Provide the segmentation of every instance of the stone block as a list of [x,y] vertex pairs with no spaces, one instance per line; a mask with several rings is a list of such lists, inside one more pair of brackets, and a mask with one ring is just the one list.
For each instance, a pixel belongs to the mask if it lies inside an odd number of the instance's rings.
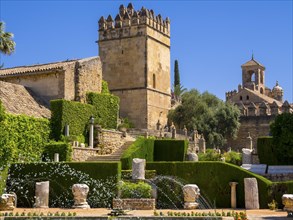
[[145,159],[135,158],[134,158],[132,162],[132,179],[135,180],[144,180],[145,178],[145,169],[146,161]]
[[49,208],[49,181],[46,181],[42,182],[36,182],[36,186],[35,195],[36,195],[35,202],[35,207],[38,208]]
[[244,182],[245,198],[245,208],[248,209],[259,209],[259,199],[258,186],[256,178],[244,178]]

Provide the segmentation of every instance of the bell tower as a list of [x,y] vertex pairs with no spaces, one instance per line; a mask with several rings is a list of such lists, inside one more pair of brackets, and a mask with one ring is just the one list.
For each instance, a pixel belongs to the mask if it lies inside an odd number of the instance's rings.
[[109,88],[112,93],[120,97],[120,117],[127,117],[130,121],[134,123],[136,128],[142,128],[155,129],[158,119],[163,126],[167,123],[167,115],[171,105],[170,82],[170,22],[169,18],[163,19],[160,14],[156,15],[153,10],[149,10],[143,7],[139,10],[135,10],[131,3],[126,7],[121,5],[114,20],[110,14],[107,18],[101,17],[99,21],[99,55],[102,61],[103,75],[104,79],[108,82]]
[[253,54],[251,60],[247,62],[241,66],[242,70],[242,86],[245,88],[252,89],[250,90],[256,91],[262,94],[265,94],[265,77],[264,73],[265,67],[254,59],[254,58]]

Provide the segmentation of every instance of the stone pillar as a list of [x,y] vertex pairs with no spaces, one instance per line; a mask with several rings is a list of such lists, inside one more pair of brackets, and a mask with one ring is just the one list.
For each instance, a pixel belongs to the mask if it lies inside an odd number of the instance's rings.
[[49,208],[48,203],[49,205],[49,181],[46,181],[42,182],[36,182],[36,186],[35,195],[36,195],[35,202],[35,207],[38,208]]
[[238,183],[239,182],[230,182],[229,184],[231,187],[231,208],[236,209],[237,207],[236,191],[236,187]]
[[196,201],[196,200],[200,195],[200,190],[196,184],[187,184],[182,188],[184,197],[184,209],[195,209],[197,208],[199,204]]
[[172,135],[172,139],[176,139],[176,127],[175,127],[173,122],[172,121],[171,129]]
[[248,132],[248,136],[247,139],[249,140],[248,147],[246,147],[252,151],[253,150],[253,146],[252,137],[250,136],[250,132]]
[[250,149],[244,148],[242,150],[242,164],[252,164],[252,151]]
[[145,167],[146,161],[145,159],[135,158],[134,158],[132,162],[132,179],[135,180],[144,180],[145,178]]
[[205,140],[203,136],[202,134],[199,140],[199,150],[201,153],[205,153],[206,151],[206,145]]
[[74,196],[74,203],[73,208],[85,209],[89,209],[90,207],[87,202],[87,196],[89,191],[89,187],[85,184],[74,184],[72,187],[72,192]]
[[244,178],[244,182],[245,198],[245,208],[248,209],[259,209],[259,202],[258,187],[256,178]]
[[59,153],[55,153],[54,156],[54,162],[59,162]]
[[65,126],[65,136],[70,136],[69,131],[69,125],[67,123]]
[[185,138],[187,141],[188,137],[188,132],[186,126],[184,124],[184,129],[183,129]]
[[90,124],[89,140],[89,147],[92,148],[93,148],[94,140],[94,125],[92,124]]

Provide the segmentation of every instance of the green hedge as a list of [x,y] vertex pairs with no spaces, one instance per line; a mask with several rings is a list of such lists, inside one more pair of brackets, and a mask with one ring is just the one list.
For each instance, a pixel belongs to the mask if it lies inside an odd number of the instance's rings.
[[129,146],[127,150],[124,151],[121,157],[122,169],[124,170],[131,169],[132,167],[132,160],[133,158],[137,158],[146,159],[146,161],[153,161],[154,149],[154,139],[147,139],[140,137],[134,143]]
[[[243,208],[245,207],[244,198],[244,178],[249,178],[254,177],[258,181],[260,205],[261,208],[267,208],[267,204],[271,199],[269,191],[272,182],[263,177],[252,173],[234,165],[222,162],[148,162],[145,168],[152,170],[156,170],[157,175],[169,176],[173,176],[183,180],[187,183],[192,183],[197,184],[201,191],[201,194],[205,196],[211,203],[216,205],[216,208],[224,208],[230,207],[230,189],[229,182],[238,182],[237,189],[237,206]],[[181,206],[176,208],[182,208]]]
[[100,94],[91,92],[87,94],[87,100],[89,104],[65,100],[51,100],[51,111],[52,113],[51,120],[52,138],[59,141],[64,133],[65,125],[68,124],[71,136],[79,136],[83,135],[86,139],[87,137],[90,116],[94,116],[95,122],[100,125],[104,128],[117,128],[117,120],[119,109],[119,98],[110,94]]
[[72,155],[72,147],[69,143],[65,142],[51,142],[47,144],[46,143],[43,153],[43,159],[46,161],[54,161],[54,154],[57,153],[59,154],[59,161],[71,161]]
[[94,115],[95,109],[93,105],[85,104],[78,102],[63,100],[51,100],[51,110],[52,114],[51,119],[51,128],[52,136],[55,140],[59,140],[64,133],[65,125],[69,124],[70,135],[80,136],[81,135],[87,137],[87,133],[89,122],[90,116]]
[[283,208],[282,199],[281,199],[284,194],[293,194],[293,181],[287,181],[283,182],[273,182],[270,190],[271,196],[271,200],[273,200],[273,199],[278,203],[278,207],[282,209]]
[[184,140],[155,140],[154,145],[154,161],[184,161],[187,150],[188,145],[188,141]]
[[273,137],[259,137],[257,140],[257,150],[259,159],[261,164],[276,165],[280,164],[279,163],[277,158],[276,157],[276,156],[273,144]]
[[152,187],[148,184],[142,181],[140,181],[136,183],[128,182],[123,182],[119,184],[119,188],[121,195],[120,193],[120,198],[151,198]]
[[[124,180],[131,180],[132,178],[132,170],[122,170],[121,173],[121,179]],[[145,170],[145,177],[146,179],[150,179],[155,178],[156,174],[156,171],[154,170]]]
[[33,207],[35,191],[35,183],[42,181],[50,181],[49,202],[49,207],[64,207],[68,208],[73,206],[73,197],[71,189],[73,184],[82,183],[87,184],[90,189],[88,196],[88,203],[92,208],[101,207],[107,208],[111,206],[112,200],[117,194],[117,184],[120,179],[121,167],[120,162],[85,162],[83,163],[33,163],[23,164],[25,163],[12,164],[9,171],[9,176],[7,180],[7,190],[15,192],[17,195],[17,200],[18,207]]

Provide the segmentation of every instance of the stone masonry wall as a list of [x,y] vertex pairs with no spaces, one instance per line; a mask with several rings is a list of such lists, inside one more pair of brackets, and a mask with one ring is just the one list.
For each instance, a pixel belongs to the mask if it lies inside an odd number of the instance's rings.
[[261,136],[268,136],[270,131],[269,124],[274,120],[275,116],[241,116],[240,121],[241,125],[237,135],[237,139],[235,140],[229,139],[227,142],[227,147],[231,147],[233,151],[234,150],[239,150],[240,152],[242,148],[250,148],[250,142],[248,138],[248,132],[250,132],[250,136],[252,137],[253,143],[253,147],[256,151],[257,145],[257,138]]
[[96,137],[95,138],[95,142],[98,144],[94,145],[97,147],[99,156],[100,155],[111,154],[115,152],[118,149],[125,143],[125,139],[122,132],[103,129],[102,130],[102,131],[97,133]]
[[97,156],[97,154],[98,150],[94,148],[94,149],[89,148],[73,147],[72,160],[73,161],[78,161],[80,162],[85,161],[89,158]]

